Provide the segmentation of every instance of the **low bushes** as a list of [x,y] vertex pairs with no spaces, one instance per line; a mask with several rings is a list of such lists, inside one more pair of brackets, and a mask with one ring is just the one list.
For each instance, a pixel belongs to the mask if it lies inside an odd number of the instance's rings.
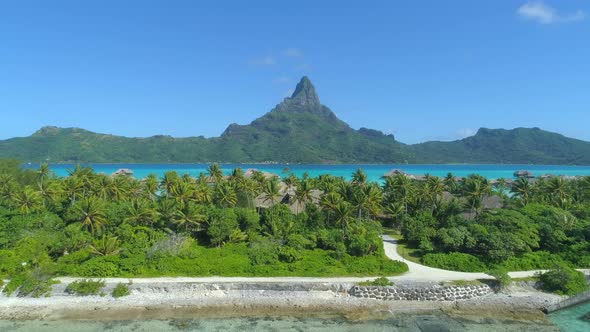
[[114,298],[117,298],[126,296],[130,295],[129,284],[130,286],[131,282],[128,284],[118,283],[116,287],[113,290],[111,294]]
[[105,282],[102,280],[98,280],[85,279],[81,280],[75,281],[68,285],[65,290],[67,293],[74,294],[82,296],[95,295],[99,294],[99,293],[105,285]]
[[498,283],[499,287],[502,288],[506,288],[512,281],[511,277],[509,276],[508,271],[502,268],[496,268],[487,272],[487,274],[494,277]]
[[466,272],[481,272],[486,270],[486,266],[483,262],[473,255],[462,253],[450,253],[448,254],[439,253],[435,254],[426,254],[422,259],[422,263],[428,266],[439,268],[447,270]]
[[562,295],[574,295],[582,292],[588,290],[588,285],[583,274],[570,267],[565,264],[557,264],[554,268],[540,275],[540,280],[542,284],[542,289]]
[[59,282],[41,275],[34,272],[27,272],[14,275],[3,290],[3,292],[9,296],[18,290],[18,296],[21,297],[29,296],[37,298],[40,297],[47,297],[51,295],[52,285],[59,283]]
[[363,286],[393,286],[393,282],[390,281],[390,280],[385,277],[381,277],[373,280],[366,281],[362,282],[359,282],[358,285]]
[[522,256],[509,258],[500,264],[502,268],[511,271],[522,271],[542,269],[549,269],[555,266],[555,264],[564,263],[564,259],[555,254],[552,254],[546,251],[541,251],[537,252],[532,252],[523,254]]

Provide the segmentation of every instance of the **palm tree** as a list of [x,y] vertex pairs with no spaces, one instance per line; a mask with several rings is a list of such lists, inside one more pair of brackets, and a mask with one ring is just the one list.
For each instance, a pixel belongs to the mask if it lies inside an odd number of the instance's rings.
[[193,201],[200,204],[210,205],[213,201],[213,195],[212,188],[207,183],[199,182],[196,186],[193,191],[192,198]]
[[496,181],[496,187],[499,191],[504,192],[506,190],[507,186],[507,180],[503,178],[498,178]]
[[424,187],[424,193],[427,198],[430,202],[432,208],[431,213],[433,214],[437,207],[439,201],[445,188],[443,181],[439,177],[427,175]]
[[223,172],[219,165],[220,164],[214,163],[207,168],[210,178],[212,178],[215,183],[216,183],[220,182],[223,177]]
[[343,201],[343,200],[342,196],[338,193],[333,191],[331,192],[325,192],[321,197],[320,202],[320,206],[327,212],[327,216],[328,220],[330,220],[333,213],[339,203]]
[[42,199],[39,193],[27,186],[23,190],[16,193],[13,198],[13,204],[16,209],[22,214],[26,214],[38,211],[42,206]]
[[77,202],[73,209],[74,209],[74,213],[78,218],[84,228],[85,228],[93,234],[97,233],[102,231],[107,222],[105,211],[105,207],[104,202],[100,200],[95,198],[85,198],[78,202]]
[[167,198],[164,198],[160,200],[156,211],[159,216],[161,221],[168,226],[173,223],[176,217],[178,209],[178,206],[175,200]]
[[94,194],[98,197],[104,200],[115,200],[120,196],[117,192],[119,188],[116,188],[112,177],[104,175],[99,175],[96,180],[94,185],[95,189]]
[[398,173],[391,177],[387,177],[385,183],[384,190],[387,196],[387,201],[401,201],[404,208],[406,215],[408,211],[408,202],[410,197],[414,191],[414,186],[412,180],[406,175],[402,173]]
[[179,181],[179,177],[177,172],[175,171],[169,171],[164,174],[164,175],[161,181],[161,189],[164,194],[165,197],[169,197],[174,188]]
[[219,182],[215,187],[215,200],[218,206],[226,208],[231,208],[236,206],[238,199],[234,186],[227,182]]
[[198,208],[195,204],[190,203],[185,205],[181,209],[177,210],[174,221],[177,225],[177,227],[182,228],[187,232],[189,232],[196,229],[199,230],[202,224],[206,222],[207,218]]
[[184,181],[180,181],[171,188],[171,192],[168,194],[175,199],[178,203],[182,205],[186,205],[193,200],[194,196],[195,189],[191,183]]
[[484,196],[491,194],[491,186],[488,180],[480,176],[470,176],[465,179],[463,187],[464,194],[467,199],[467,203],[469,207],[477,216],[481,210]]
[[450,172],[446,175],[446,176],[443,181],[444,185],[446,188],[446,190],[452,193],[454,193],[456,192],[458,188],[458,184],[454,175]]
[[265,175],[261,171],[255,170],[252,174],[252,180],[254,180],[261,188],[265,185],[266,179]]
[[368,179],[366,174],[363,170],[359,168],[356,172],[353,173],[352,178],[352,183],[356,186],[362,187],[366,186],[367,182],[367,178]]
[[39,181],[37,184],[38,188],[38,192],[41,197],[43,202],[43,206],[47,208],[53,205],[59,198],[62,192],[61,185],[61,181],[49,180],[44,181]]
[[242,169],[243,168],[237,168],[233,169],[231,175],[230,174],[230,179],[234,181],[238,181],[238,182],[244,179],[244,173]]
[[[285,184],[287,190],[290,190],[295,188],[298,187],[299,183],[299,181],[297,177],[293,174],[290,174],[289,176],[283,179],[283,183]],[[308,183],[310,182],[308,181],[307,181]]]
[[578,179],[578,184],[581,192],[580,197],[581,195],[580,200],[590,200],[590,176],[586,176],[579,180]]
[[79,178],[70,176],[63,181],[63,191],[66,197],[67,201],[69,201],[72,206],[76,203],[78,197],[83,195],[84,190],[82,181]]
[[555,205],[562,208],[566,206],[568,202],[570,195],[567,185],[566,181],[561,177],[551,177],[545,184],[543,189],[546,194]]
[[4,202],[6,204],[10,204],[14,195],[16,192],[16,183],[13,176],[8,174],[0,174],[0,202]]
[[297,204],[297,213],[299,213],[299,205],[305,206],[306,203],[310,201],[312,197],[311,193],[313,189],[310,180],[305,180],[301,181],[295,190],[295,196]]
[[155,201],[156,200],[159,188],[158,177],[154,174],[149,174],[143,181],[143,192],[145,197],[153,201]]
[[93,240],[93,244],[89,246],[93,254],[99,256],[113,256],[118,254],[121,250],[120,246],[121,244],[117,237],[108,236],[104,234],[101,239]]
[[401,218],[405,213],[403,204],[395,202],[389,202],[389,203],[385,205],[384,210],[385,214],[393,221],[399,221]]
[[68,170],[69,178],[73,178],[78,180],[81,185],[82,195],[85,196],[88,191],[92,188],[92,184],[94,177],[95,179],[95,174],[92,168],[88,167],[81,167],[80,165],[76,165],[74,170]]
[[126,176],[115,176],[113,179],[111,198],[115,201],[126,201],[133,197],[139,196],[140,187],[138,182],[134,179],[130,177]]
[[127,207],[126,211],[127,215],[124,220],[126,222],[135,224],[146,225],[152,225],[158,218],[158,213],[156,209],[149,203],[152,201],[147,201],[144,199],[138,199],[136,198],[131,200]]
[[276,177],[274,177],[269,180],[265,181],[265,182],[262,193],[263,197],[263,201],[266,203],[270,203],[271,206],[274,205],[279,202],[279,200],[282,196],[280,192],[279,183]]
[[42,163],[37,171],[38,180],[42,182],[47,179],[51,176],[51,171],[48,164],[46,163]]
[[244,196],[246,200],[246,204],[248,208],[253,208],[252,198],[258,196],[259,192],[259,187],[257,183],[250,179],[244,178],[237,183],[236,189],[240,194]]
[[349,203],[344,201],[340,201],[333,209],[334,217],[334,223],[339,226],[344,230],[346,230],[349,224],[352,219],[352,214],[354,210],[353,206]]
[[523,204],[523,205],[527,205],[529,202],[533,192],[532,187],[528,179],[524,178],[518,178],[513,184],[511,189],[511,193],[515,196],[520,198]]
[[365,193],[365,204],[363,208],[367,213],[368,216],[376,217],[380,214],[382,210],[383,194],[378,185],[374,184],[368,186],[364,189]]

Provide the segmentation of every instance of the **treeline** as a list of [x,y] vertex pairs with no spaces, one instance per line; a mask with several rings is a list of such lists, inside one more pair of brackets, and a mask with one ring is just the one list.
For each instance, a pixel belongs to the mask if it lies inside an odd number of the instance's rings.
[[[140,180],[125,175],[115,176],[95,173],[91,168],[77,167],[65,178],[55,177],[47,165],[41,165],[37,171],[21,169],[18,162],[1,162],[0,169],[0,276],[24,282],[29,275],[50,277],[60,275],[97,277],[182,275],[187,276],[221,275],[230,276],[289,276],[394,275],[408,270],[406,264],[389,260],[384,256],[381,238],[382,228],[376,218],[382,198],[380,187],[365,180],[349,183],[336,178],[310,179],[287,178],[283,180],[256,172],[248,177],[238,168],[229,176],[224,176],[219,166],[213,163],[207,173],[195,178],[169,171],[161,179],[152,175]],[[321,196],[321,204],[313,194],[318,186],[340,188],[345,196],[333,191]],[[295,211],[281,201],[288,190],[300,204]]]
[[118,276],[200,275],[270,276],[275,275],[324,276],[351,275],[391,275],[407,271],[405,264],[388,260],[384,255],[381,239],[382,225],[397,229],[402,236],[402,241],[423,264],[459,271],[522,270],[553,268],[556,264],[567,267],[590,267],[590,177],[578,178],[520,179],[510,184],[503,180],[491,182],[478,174],[459,179],[450,174],[444,178],[430,176],[417,180],[401,173],[385,177],[381,183],[370,182],[362,170],[355,171],[351,181],[329,175],[322,175],[316,178],[287,176],[282,179],[259,172],[245,174],[240,168],[225,176],[217,163],[197,178],[169,171],[161,178],[151,175],[144,179],[98,174],[86,167],[77,167],[65,178],[56,178],[45,164],[36,171],[21,169],[18,162],[1,162],[0,167],[0,275],[5,277],[42,270],[44,275],[67,275],[97,277]]
[[[425,209],[419,201],[424,194],[419,185],[406,181],[403,176],[387,180],[386,186],[391,186],[397,202],[408,202],[406,214],[403,210],[396,219],[407,244],[416,250],[415,254],[427,265],[448,269],[468,272],[485,271],[499,267],[510,271],[552,268],[556,264],[564,264],[577,267],[590,267],[590,181],[590,177],[567,179],[560,177],[530,180],[521,178],[508,185],[503,179],[493,184],[480,176],[471,176],[458,182],[450,175],[441,182],[448,194],[446,202],[436,205],[439,194],[434,194],[430,209]],[[482,203],[489,194],[502,197],[503,207],[486,210]],[[433,185],[440,180],[432,180]],[[428,185],[428,179],[423,187]]]

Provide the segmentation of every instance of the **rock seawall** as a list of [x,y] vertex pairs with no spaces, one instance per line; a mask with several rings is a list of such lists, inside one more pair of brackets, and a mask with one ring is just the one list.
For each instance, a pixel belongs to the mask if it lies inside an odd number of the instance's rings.
[[475,285],[471,286],[439,286],[421,287],[411,288],[390,286],[392,287],[370,286],[353,286],[349,292],[351,296],[362,298],[366,298],[383,300],[408,301],[451,301],[469,299],[486,295],[493,292],[491,288],[487,285]]

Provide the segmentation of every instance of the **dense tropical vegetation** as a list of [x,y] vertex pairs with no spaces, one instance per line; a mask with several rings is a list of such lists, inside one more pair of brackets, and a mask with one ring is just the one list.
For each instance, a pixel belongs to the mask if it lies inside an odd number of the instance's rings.
[[[392,222],[399,227],[406,245],[412,249],[412,254],[427,265],[453,270],[472,272],[483,272],[498,268],[510,271],[552,268],[556,263],[571,266],[590,268],[590,177],[571,179],[556,177],[532,180],[521,178],[510,184],[503,180],[492,183],[483,177],[475,175],[459,180],[450,175],[443,179],[428,177],[422,182],[410,181],[402,174],[386,179],[384,188],[385,196],[393,196],[393,203],[386,207]],[[485,201],[494,196],[502,197],[502,208],[486,209]]]
[[362,170],[355,171],[351,181],[329,175],[299,178],[291,174],[281,179],[258,172],[247,175],[240,168],[225,176],[217,163],[197,178],[170,172],[159,178],[153,175],[140,179],[122,175],[116,176],[95,173],[91,168],[77,167],[65,178],[55,177],[47,165],[41,165],[37,171],[22,169],[17,161],[0,162],[0,276],[22,284],[30,281],[41,295],[51,282],[50,276],[66,275],[88,277],[184,275],[189,276],[221,275],[230,276],[288,276],[393,275],[408,270],[405,264],[385,259],[380,235],[384,226],[400,236],[402,244],[414,258],[427,265],[451,270],[490,273],[505,277],[505,271],[541,269],[558,267],[559,274],[551,280],[558,280],[574,267],[590,268],[590,177],[571,179],[557,177],[530,180],[522,178],[512,182],[501,180],[492,182],[476,174],[465,178],[427,176],[418,180],[400,172],[384,177],[380,183],[370,182]]
[[[196,178],[170,171],[161,178],[150,176],[140,180],[125,175],[115,176],[99,174],[87,167],[75,167],[66,178],[56,178],[46,164],[35,171],[22,169],[18,162],[0,162],[0,276],[22,284],[27,280],[35,281],[43,287],[50,283],[49,277],[63,275],[90,277],[183,275],[188,276],[222,275],[227,276],[290,276],[394,275],[408,270],[405,264],[386,259],[381,240],[381,225],[376,219],[380,211],[382,192],[378,186],[360,178],[350,183],[335,178],[299,179],[291,176],[283,181],[255,172],[248,178],[239,168],[226,178],[217,164],[210,165],[208,173]],[[294,212],[287,204],[280,203],[284,190],[291,190],[297,206]],[[312,204],[313,188],[321,188],[327,193],[321,196],[321,204]]]
[[15,158],[35,162],[50,160],[54,162],[148,163],[177,162],[208,162],[212,161],[237,162],[262,162],[267,161],[313,163],[328,162],[341,163],[455,163],[590,164],[590,143],[534,128],[519,128],[511,130],[480,129],[475,136],[451,142],[428,142],[420,144],[408,145],[396,141],[392,135],[386,135],[379,131],[363,128],[356,130],[341,120],[328,108],[321,103],[310,80],[304,77],[291,97],[284,100],[271,111],[247,125],[230,124],[220,137],[208,138],[200,137],[178,138],[161,135],[145,138],[131,138],[112,135],[100,134],[77,128],[44,127],[29,137],[0,140],[0,158]]

